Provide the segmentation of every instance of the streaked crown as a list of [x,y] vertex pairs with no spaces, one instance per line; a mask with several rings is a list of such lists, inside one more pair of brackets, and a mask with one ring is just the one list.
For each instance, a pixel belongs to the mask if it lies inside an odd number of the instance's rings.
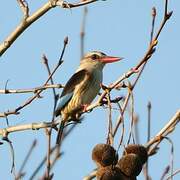
[[90,51],[92,52],[88,52],[87,55],[86,53],[82,60],[85,59],[90,59],[94,60],[99,59],[106,56],[106,54],[100,51]]

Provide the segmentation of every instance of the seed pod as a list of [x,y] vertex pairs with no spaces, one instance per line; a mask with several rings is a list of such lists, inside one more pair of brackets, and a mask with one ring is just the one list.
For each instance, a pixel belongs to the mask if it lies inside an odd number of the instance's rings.
[[105,166],[107,167],[102,167],[97,170],[96,176],[97,180],[125,180],[124,177],[124,176],[119,169],[120,168],[114,167],[114,168],[111,166]]
[[117,164],[118,158],[118,156],[115,149],[111,146],[107,144],[97,144],[93,149],[92,154],[92,158],[96,163],[98,167],[104,166],[103,167],[111,165],[113,165]]
[[147,161],[148,157],[147,150],[144,146],[135,144],[131,144],[129,145],[125,148],[125,149],[123,153],[123,155],[130,154],[130,153],[137,154],[140,158],[142,165]]
[[131,177],[135,177],[139,175],[142,169],[142,164],[140,159],[138,155],[134,154],[130,153],[132,154],[129,154],[122,156],[120,160],[118,161],[117,166],[126,176]]

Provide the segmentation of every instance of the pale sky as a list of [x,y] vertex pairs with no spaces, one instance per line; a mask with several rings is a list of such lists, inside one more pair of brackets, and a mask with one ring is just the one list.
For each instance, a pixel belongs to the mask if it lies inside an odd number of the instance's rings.
[[[42,85],[48,77],[47,72],[41,60],[42,55],[45,53],[49,60],[50,67],[53,68],[56,64],[63,46],[63,40],[65,36],[69,36],[69,43],[64,56],[64,63],[55,74],[54,79],[55,83],[60,83],[64,84],[74,72],[79,64],[80,52],[80,26],[82,18],[83,7],[72,9],[73,10],[57,8],[51,10],[45,15],[27,29],[7,51],[0,59],[0,89],[4,89],[6,81],[9,80],[8,85],[8,89],[20,89],[37,87]],[[85,37],[85,52],[93,50],[100,50],[110,55],[125,57],[123,61],[106,66],[104,70],[104,78],[103,83],[107,85],[115,80],[139,62],[144,55],[148,47],[150,37],[151,21],[151,10],[154,5],[157,9],[157,15],[155,27],[157,31],[163,16],[164,1],[150,1],[128,0],[124,1],[116,0],[99,1],[88,6]],[[180,107],[180,95],[179,70],[180,64],[179,57],[180,37],[179,39],[180,25],[180,1],[170,1],[169,6],[169,10],[173,10],[174,12],[171,18],[167,23],[160,36],[156,51],[147,65],[139,82],[134,90],[135,112],[140,117],[139,127],[140,139],[140,143],[145,144],[147,138],[146,134],[147,128],[147,104],[150,100],[152,104],[152,136],[156,134],[168,121]],[[62,147],[62,151],[65,153],[53,169],[55,180],[61,179],[66,180],[72,179],[77,180],[81,179],[96,167],[91,158],[91,152],[93,147],[98,143],[104,143],[106,140],[107,126],[107,109],[98,108],[85,115],[85,119],[73,132],[70,137],[67,138]],[[32,156],[25,168],[27,174],[24,179],[28,179],[46,153],[47,147],[47,142],[44,130],[37,131],[28,131],[11,134],[9,137],[13,144],[15,151],[15,156],[16,170],[18,170],[32,142],[36,138],[39,144],[33,152]],[[8,117],[10,125],[14,125],[25,124],[33,122],[39,122],[50,121],[53,108],[53,97],[51,89],[42,93],[43,98],[35,101],[29,106],[21,111],[20,115],[16,116],[12,115]],[[16,1],[1,1],[0,12],[0,42],[2,42],[8,35],[20,22],[22,18],[22,13]],[[165,167],[170,163],[170,145],[165,141],[160,144],[160,150],[158,154],[150,158],[150,163],[149,168],[151,179],[160,179]],[[14,109],[24,102],[32,94],[18,94],[6,95],[0,94],[0,112]],[[10,180],[14,178],[10,173],[11,161],[8,144],[4,143],[0,149],[0,179]],[[180,129],[178,125],[174,132],[170,136],[174,144],[174,170],[178,169],[180,164],[180,157],[179,155],[180,143],[178,139]],[[44,4],[48,0],[42,0],[39,2],[33,1],[29,1],[30,13],[32,13]],[[125,95],[125,91],[115,92],[111,93],[113,97],[117,96]],[[5,119],[1,118],[0,127],[6,127]],[[126,125],[129,125],[130,119],[126,113]],[[114,148],[117,148],[119,137],[116,137]],[[114,122],[118,114],[114,109],[113,114]],[[36,179],[43,174],[45,167],[43,167]],[[173,180],[180,180],[180,175],[176,175]],[[55,142],[56,133],[54,131],[53,138],[53,142]],[[143,180],[142,172],[138,179]]]

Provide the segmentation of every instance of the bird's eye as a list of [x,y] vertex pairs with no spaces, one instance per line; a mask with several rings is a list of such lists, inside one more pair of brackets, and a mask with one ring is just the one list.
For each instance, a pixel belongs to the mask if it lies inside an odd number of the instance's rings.
[[99,56],[97,54],[93,54],[91,57],[93,60],[98,59],[99,59]]

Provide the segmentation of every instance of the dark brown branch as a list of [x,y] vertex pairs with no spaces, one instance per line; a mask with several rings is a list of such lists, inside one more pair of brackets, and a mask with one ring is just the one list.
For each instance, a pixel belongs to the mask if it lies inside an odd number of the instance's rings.
[[13,145],[11,141],[6,137],[3,137],[3,140],[7,142],[10,148],[10,151],[12,160],[11,173],[13,173],[14,177],[16,177],[15,166],[15,155]]

